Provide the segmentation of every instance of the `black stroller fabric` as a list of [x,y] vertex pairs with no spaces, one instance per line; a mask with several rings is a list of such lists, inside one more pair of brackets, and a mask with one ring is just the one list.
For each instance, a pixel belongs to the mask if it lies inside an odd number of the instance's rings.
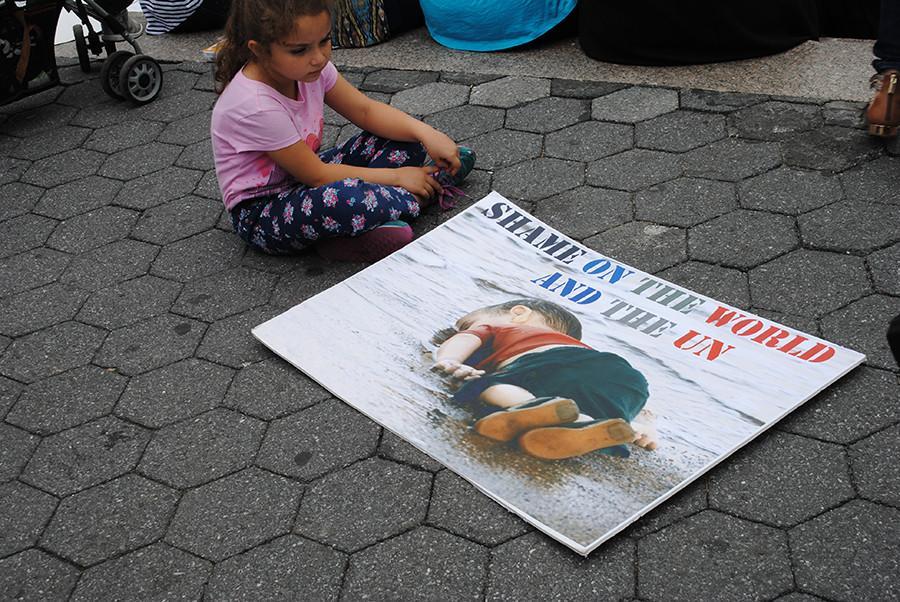
[[32,82],[36,82],[40,85],[55,83],[58,79],[54,50],[55,31],[62,5],[56,2],[28,3],[24,9],[16,8],[13,3],[0,1],[0,104],[12,99],[27,90]]

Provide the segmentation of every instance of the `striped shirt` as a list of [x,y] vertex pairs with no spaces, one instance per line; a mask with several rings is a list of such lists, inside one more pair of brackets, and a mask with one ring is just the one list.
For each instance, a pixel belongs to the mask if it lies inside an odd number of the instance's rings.
[[204,0],[140,0],[140,4],[147,21],[147,34],[156,35],[167,33],[182,23],[198,9]]

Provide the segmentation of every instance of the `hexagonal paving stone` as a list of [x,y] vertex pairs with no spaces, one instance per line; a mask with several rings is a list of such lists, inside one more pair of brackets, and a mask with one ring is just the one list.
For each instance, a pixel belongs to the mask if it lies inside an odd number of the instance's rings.
[[46,438],[40,444],[22,474],[22,480],[59,496],[64,496],[87,488],[125,473],[135,467],[150,437],[150,433],[146,430],[113,417],[107,416]]
[[470,147],[476,152],[478,168],[490,170],[498,169],[512,165],[528,159],[538,158],[541,154],[542,137],[537,134],[501,129],[466,140],[466,145]]
[[360,89],[370,92],[379,92],[391,94],[418,86],[437,81],[439,74],[435,72],[389,69],[381,69],[366,75],[364,81],[359,85]]
[[[539,533],[531,533],[500,546],[494,550],[485,600],[506,601],[533,599],[556,600],[621,600],[629,598],[634,590],[634,546],[630,541],[620,538],[606,544],[588,558],[581,558]],[[555,575],[559,578],[547,579],[547,575]]]
[[425,117],[425,122],[450,136],[453,140],[462,141],[477,135],[502,128],[505,116],[504,110],[474,105],[464,105],[445,110]]
[[581,185],[584,181],[584,164],[576,162],[549,158],[538,158],[505,168],[497,172],[494,176],[494,185],[508,197],[515,199],[538,200]]
[[236,235],[219,231],[207,231],[186,239],[165,246],[153,264],[150,272],[156,275],[185,282],[237,266],[245,254],[246,244]]
[[136,211],[115,207],[103,207],[66,220],[58,226],[48,240],[47,245],[52,248],[75,254],[82,253],[103,245],[125,238],[131,230],[140,215]]
[[34,162],[21,177],[22,182],[39,185],[48,188],[97,173],[106,155],[93,151],[81,149],[76,149],[48,157]]
[[821,109],[816,105],[771,101],[758,104],[732,113],[729,117],[729,124],[740,137],[764,140],[776,140],[783,139],[798,132],[813,129],[820,126],[823,120]]
[[[221,190],[214,169],[206,172],[201,180],[197,185],[193,192],[196,195],[217,200],[221,200]],[[230,214],[227,215],[230,219]]]
[[442,464],[416,448],[403,439],[389,431],[384,430],[379,447],[379,456],[418,468],[432,472],[436,472],[445,468]]
[[0,257],[9,257],[42,246],[57,225],[57,221],[32,214],[26,214],[0,223]]
[[556,96],[576,98],[591,99],[609,94],[627,87],[626,84],[607,82],[599,82],[578,80],[562,79],[556,78],[551,81],[551,95]]
[[189,145],[210,138],[210,131],[211,111],[198,113],[169,123],[157,138],[159,142],[182,145]]
[[790,589],[793,583],[789,553],[785,534],[778,530],[707,510],[646,537],[638,543],[639,596],[644,598],[672,600],[739,599],[771,598]]
[[205,331],[205,324],[186,318],[169,314],[164,314],[112,332],[93,360],[101,366],[115,368],[126,374],[133,375],[166,365],[191,356],[196,348]]
[[391,100],[390,105],[410,114],[424,116],[465,104],[469,94],[469,86],[440,82],[430,82],[414,88],[400,91],[395,94]]
[[72,596],[71,601],[88,602],[101,599],[181,600],[200,599],[204,585],[212,569],[212,564],[161,542],[100,564],[85,571]]
[[895,371],[899,368],[890,350],[885,335],[886,325],[900,313],[900,298],[877,295],[870,295],[824,317],[821,322],[823,335],[830,340],[865,354],[867,364],[873,366]]
[[142,474],[177,488],[183,489],[205,483],[248,466],[259,448],[265,427],[263,422],[226,409],[216,409],[194,418],[164,427],[155,433],[142,458],[138,468]]
[[853,501],[797,527],[789,533],[797,585],[804,590],[832,599],[851,600],[890,599],[900,597],[900,583],[895,577],[897,567],[900,563],[900,549],[895,545],[900,537],[900,511],[863,501]]
[[266,359],[272,356],[272,352],[251,334],[251,329],[281,313],[280,309],[269,306],[265,306],[214,322],[207,331],[196,353],[197,357],[236,368],[241,368]]
[[193,114],[209,111],[217,98],[216,93],[193,90],[189,90],[184,93],[170,96],[166,95],[153,102],[132,111],[134,116],[151,121],[161,121],[169,123]]
[[728,183],[691,178],[679,178],[670,182],[661,183],[640,192],[635,196],[635,214],[637,219],[673,226],[689,227],[726,213],[737,207],[737,202],[734,186]]
[[642,149],[633,149],[589,164],[586,175],[588,184],[627,191],[635,191],[662,182],[676,178],[683,172],[679,155]]
[[35,206],[35,212],[53,218],[63,220],[71,218],[75,216],[107,205],[112,197],[113,199],[123,185],[120,181],[92,175],[72,182],[67,182],[49,190]]
[[350,553],[408,530],[424,520],[428,506],[432,479],[431,474],[388,461],[373,458],[328,475],[317,482],[305,493],[296,521],[295,532],[314,540]]
[[0,220],[6,220],[27,213],[33,209],[38,201],[44,193],[44,189],[34,186],[18,182],[13,182],[6,184],[0,185]]
[[0,332],[13,337],[21,335],[72,319],[87,298],[89,294],[73,287],[60,284],[52,284],[7,297],[0,304]]
[[72,259],[69,255],[48,249],[41,248],[12,257],[0,260],[0,295],[6,296],[53,282],[63,271]]
[[591,110],[593,119],[601,121],[608,121],[634,123],[647,120],[678,109],[678,92],[667,89],[635,86],[620,90],[593,100]]
[[215,168],[211,140],[206,139],[188,146],[182,151],[175,163],[176,166],[203,171]]
[[277,278],[276,275],[241,267],[229,270],[190,282],[185,287],[172,308],[173,312],[211,322],[264,304],[268,301]]
[[871,436],[853,445],[850,451],[855,481],[862,497],[895,506],[900,506],[900,466],[896,461],[894,451],[900,441],[900,426],[896,425]]
[[589,121],[573,125],[547,135],[545,142],[545,152],[547,156],[578,161],[592,161],[633,148],[633,128],[628,125]]
[[132,240],[120,240],[77,256],[61,276],[60,281],[83,289],[96,290],[146,274],[159,250],[156,246]]
[[873,253],[866,259],[869,266],[876,289],[882,292],[895,295],[900,295],[900,243]]
[[841,199],[843,195],[839,181],[836,177],[821,172],[799,170],[788,167],[781,167],[741,182],[739,186],[740,205],[745,208],[797,215],[824,206]]
[[428,510],[428,524],[468,538],[485,545],[493,546],[525,533],[530,529],[522,520],[480,492],[466,481],[449,470],[443,470],[435,476],[434,488]]
[[870,201],[900,204],[900,195],[896,194],[900,186],[900,157],[881,157],[875,160],[865,163],[857,168],[842,174],[841,179],[848,198],[854,200]]
[[821,442],[797,436],[775,432],[762,438],[713,473],[709,481],[709,506],[748,519],[781,527],[789,527],[818,514],[855,496],[843,450],[840,446]]
[[29,160],[37,160],[57,154],[61,152],[78,148],[91,133],[90,129],[65,126],[57,128],[22,139],[18,144],[9,148],[8,155],[12,157]]
[[162,129],[163,125],[159,123],[140,120],[132,120],[95,130],[84,144],[84,148],[95,150],[110,154],[133,147],[142,147],[152,142]]
[[684,170],[686,175],[734,182],[757,175],[778,166],[781,162],[781,153],[777,144],[764,142],[748,142],[735,139],[725,139],[690,151],[684,155]]
[[239,599],[288,600],[295,598],[300,593],[309,600],[338,601],[346,557],[342,554],[327,547],[292,535],[286,535],[272,542],[264,544],[247,552],[218,563],[206,589],[205,598],[211,601]]
[[215,200],[192,196],[188,196],[165,204],[154,207],[143,212],[132,233],[134,238],[157,244],[167,244],[207,230],[213,227],[223,209],[222,204]]
[[218,561],[246,550],[289,531],[301,496],[301,485],[284,478],[255,468],[251,468],[188,491],[183,496],[165,538],[167,542],[207,559]]
[[24,388],[21,384],[6,378],[0,376],[0,418],[3,417],[16,401]]
[[621,225],[633,219],[633,209],[630,195],[624,192],[588,186],[581,186],[540,201],[533,214],[552,227],[559,229],[568,235],[579,240],[605,230]]
[[709,507],[706,480],[698,480],[642,517],[624,532],[629,537],[641,537],[657,531]]
[[591,248],[641,270],[652,273],[670,267],[687,260],[685,230],[644,222],[630,222],[586,239],[582,242]]
[[28,137],[41,132],[55,129],[65,125],[77,111],[73,108],[57,104],[48,104],[50,105],[18,112],[15,119],[5,125],[4,132],[19,137]]
[[479,545],[427,527],[422,527],[357,553],[351,558],[344,585],[343,597],[354,600],[369,597],[383,599],[480,600],[489,558],[488,551]]
[[679,110],[637,124],[635,130],[636,145],[641,148],[645,148],[675,152],[685,152],[692,149],[725,138],[725,117],[716,114]]
[[550,80],[530,77],[508,76],[481,84],[474,87],[470,95],[470,105],[484,105],[505,108],[509,108],[527,102],[548,96],[550,92]]
[[793,219],[787,216],[743,210],[737,210],[691,229],[688,244],[691,258],[720,264],[741,269],[747,269],[765,262],[789,251],[798,245]]
[[724,302],[736,307],[746,308],[750,306],[750,294],[747,276],[742,272],[736,270],[693,261],[689,261],[660,272],[659,276],[673,283],[716,300]]
[[143,276],[94,293],[78,313],[78,320],[111,330],[123,327],[168,311],[182,288],[180,284],[151,276]]
[[579,99],[552,97],[539,99],[507,111],[505,124],[508,129],[529,131],[539,133],[551,132],[590,118],[588,103]]
[[0,557],[11,555],[34,545],[57,506],[56,498],[19,482],[14,481],[0,485]]
[[71,368],[88,363],[107,335],[104,331],[76,322],[64,322],[17,339],[11,344],[0,359],[0,373],[12,378],[28,383],[63,372]]
[[847,304],[871,291],[862,259],[846,255],[799,249],[753,269],[750,273],[750,286],[754,305],[776,311],[818,317]]
[[0,185],[4,185],[17,180],[22,176],[31,165],[30,161],[14,159],[0,155]]
[[[101,128],[130,119],[134,117],[133,107],[123,103],[115,102],[110,99],[110,101],[103,100],[98,104],[92,103],[88,106],[84,107],[74,115],[70,121],[70,125],[93,128]],[[101,94],[100,90],[96,90],[95,94],[95,98]]]
[[278,473],[304,480],[310,480],[374,454],[381,429],[363,415],[337,400],[331,399],[271,423],[257,458],[258,465]]
[[138,147],[125,149],[109,156],[99,170],[99,175],[120,180],[129,180],[172,166],[178,158],[183,149],[179,146],[153,142]]
[[287,363],[279,358],[271,358],[265,361],[250,365],[239,371],[224,402],[226,406],[265,420],[270,420],[312,405],[329,397],[328,392]]
[[178,499],[176,491],[133,474],[129,474],[64,499],[41,538],[41,546],[81,565],[91,565],[114,556],[139,548],[161,537]]
[[78,569],[37,549],[30,549],[16,555],[0,560],[0,589],[13,600],[66,600],[79,578]]
[[764,95],[732,92],[723,92],[695,89],[682,89],[680,93],[681,107],[688,109],[721,113],[729,113],[741,108],[765,101],[768,97]]
[[784,161],[787,165],[812,169],[826,170],[836,172],[844,170],[859,164],[880,154],[880,145],[863,131],[856,129],[831,126],[826,126],[815,130],[794,135],[781,142],[784,154]]
[[16,478],[28,461],[39,442],[39,438],[13,426],[0,422],[0,483]]
[[896,206],[858,201],[847,201],[836,203],[811,212],[799,217],[798,222],[802,240],[811,247],[842,251],[869,252],[884,246],[900,241],[900,206]]
[[216,407],[223,399],[234,374],[233,370],[207,362],[191,358],[142,374],[131,379],[115,410],[117,415],[151,428],[157,428],[199,414]]
[[125,387],[127,378],[89,364],[33,384],[27,387],[14,407],[10,411],[5,420],[33,432],[44,435],[55,433],[86,422],[109,413]]
[[806,403],[779,423],[778,429],[844,444],[851,443],[897,422],[900,418],[900,406],[895,402],[900,396],[900,381],[895,374],[862,366]]
[[202,176],[200,172],[173,166],[138,178],[127,181],[115,197],[115,203],[125,207],[142,210],[157,206],[171,200],[178,199],[190,194],[197,185]]

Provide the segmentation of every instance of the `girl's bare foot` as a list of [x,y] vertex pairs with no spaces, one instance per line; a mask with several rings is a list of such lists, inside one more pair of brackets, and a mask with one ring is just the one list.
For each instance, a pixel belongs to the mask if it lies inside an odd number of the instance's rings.
[[640,412],[631,425],[635,432],[636,436],[632,443],[638,446],[651,451],[657,449],[658,445],[658,435],[655,427],[656,415],[649,410],[645,409]]

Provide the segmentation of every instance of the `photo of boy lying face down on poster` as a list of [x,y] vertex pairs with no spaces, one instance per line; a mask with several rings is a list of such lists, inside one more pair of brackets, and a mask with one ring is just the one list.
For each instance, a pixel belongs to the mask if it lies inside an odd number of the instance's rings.
[[617,354],[597,351],[581,341],[582,325],[575,315],[555,303],[531,298],[523,298],[477,309],[456,321],[456,332],[442,343],[435,353],[434,370],[448,376],[461,385],[453,396],[454,400],[470,408],[479,418],[474,425],[475,432],[497,441],[517,440],[523,452],[540,459],[555,460],[580,456],[594,451],[627,458],[630,454],[625,444],[632,443],[649,450],[657,448],[657,435],[651,423],[654,415],[645,408],[649,393],[645,376]]

